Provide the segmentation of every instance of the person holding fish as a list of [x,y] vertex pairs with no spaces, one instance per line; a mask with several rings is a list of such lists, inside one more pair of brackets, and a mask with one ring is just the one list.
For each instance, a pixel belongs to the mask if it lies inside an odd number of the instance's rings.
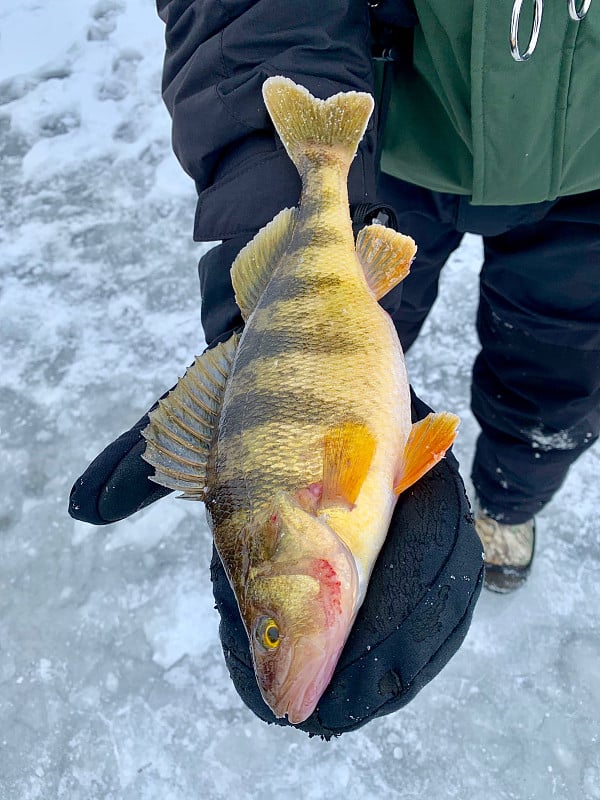
[[[205,503],[217,545],[211,568],[227,665],[240,695],[258,716],[329,738],[403,706],[442,668],[464,639],[482,580],[481,548],[484,544],[488,588],[507,592],[524,582],[534,554],[534,514],[548,502],[573,460],[598,437],[598,287],[599,195],[598,120],[593,118],[591,51],[583,45],[598,33],[598,15],[589,14],[587,30],[551,11],[546,45],[546,61],[535,67],[531,42],[523,55],[513,34],[510,51],[499,31],[506,2],[484,12],[467,3],[446,8],[442,2],[305,2],[299,7],[268,0],[222,4],[167,1],[157,3],[168,34],[162,93],[173,118],[173,148],[199,190],[194,236],[199,241],[223,240],[200,260],[202,322],[208,348],[169,395],[99,455],[73,487],[71,514],[96,525],[117,521],[176,489]],[[409,392],[401,349],[411,346],[435,298],[440,269],[467,230],[483,234],[486,252],[478,327],[483,349],[474,369],[473,408],[482,429],[472,472],[478,501],[475,536],[455,459],[445,454],[457,426],[453,414],[434,414]],[[530,114],[531,98],[552,114],[553,139],[542,147],[549,123]],[[581,92],[569,94],[570,68],[581,75]],[[513,58],[529,59],[530,84]],[[551,49],[559,40],[570,54],[566,61]],[[572,113],[580,139],[573,145]],[[371,94],[379,100],[373,117]]]

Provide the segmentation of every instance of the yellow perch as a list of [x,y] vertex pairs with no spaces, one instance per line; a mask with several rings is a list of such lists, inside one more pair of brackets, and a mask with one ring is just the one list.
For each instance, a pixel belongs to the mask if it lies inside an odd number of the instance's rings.
[[144,458],[156,468],[154,481],[205,502],[217,548],[234,591],[249,639],[257,681],[264,699],[276,715],[297,724],[311,715],[329,681],[367,589],[371,571],[384,541],[398,495],[440,460],[454,439],[459,418],[449,413],[433,414],[415,425],[411,425],[409,387],[402,351],[392,321],[376,301],[405,277],[417,249],[413,239],[379,225],[366,226],[354,242],[348,203],[347,173],[374,106],[370,95],[349,91],[321,101],[287,78],[273,77],[264,82],[263,96],[271,118],[303,181],[299,208],[283,210],[240,252],[231,269],[237,301],[246,323],[243,334],[202,354],[150,418]]

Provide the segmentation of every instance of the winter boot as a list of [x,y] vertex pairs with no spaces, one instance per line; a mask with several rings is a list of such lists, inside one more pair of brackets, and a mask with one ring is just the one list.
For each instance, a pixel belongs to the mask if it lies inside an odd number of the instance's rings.
[[515,590],[524,583],[530,571],[535,547],[535,520],[531,519],[519,524],[503,524],[484,513],[481,508],[477,508],[474,522],[476,530],[483,545],[486,571],[485,588],[502,594]]

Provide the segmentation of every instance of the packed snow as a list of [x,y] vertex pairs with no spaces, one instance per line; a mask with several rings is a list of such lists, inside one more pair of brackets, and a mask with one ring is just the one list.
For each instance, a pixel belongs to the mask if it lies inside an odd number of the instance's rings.
[[[597,800],[600,796],[600,452],[597,446],[580,459],[554,501],[538,516],[539,547],[531,580],[513,596],[482,595],[466,642],[444,671],[405,709],[328,743],[258,721],[238,698],[224,666],[209,578],[210,536],[201,506],[168,498],[127,521],[100,529],[75,522],[66,514],[70,485],[100,449],[135,421],[202,348],[195,264],[206,246],[191,242],[195,190],[170,151],[170,122],[160,97],[163,30],[151,0],[23,0],[0,8],[0,800],[180,800],[230,798],[432,798]],[[463,420],[456,449],[467,477],[477,429],[469,408],[469,375],[477,345],[474,328],[481,241],[468,235],[445,271],[439,301],[408,361],[412,383],[429,404],[457,412]],[[554,444],[540,431],[534,438],[541,448]]]

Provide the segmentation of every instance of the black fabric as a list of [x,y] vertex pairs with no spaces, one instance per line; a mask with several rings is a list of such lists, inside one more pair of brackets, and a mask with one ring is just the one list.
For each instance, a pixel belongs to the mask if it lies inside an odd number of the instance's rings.
[[382,174],[378,197],[395,208],[399,229],[415,238],[419,249],[408,278],[381,302],[392,316],[405,351],[414,342],[437,295],[439,274],[450,253],[458,246],[465,231],[482,234],[485,246],[477,326],[481,349],[473,368],[472,409],[481,427],[472,472],[473,483],[485,509],[498,519],[517,524],[530,518],[546,505],[564,481],[571,464],[598,439],[600,424],[600,192],[593,192],[525,206],[473,207],[466,198],[429,191]]
[[413,0],[368,0],[372,21],[374,23],[383,26],[388,26],[393,29],[406,27],[409,28],[418,24],[418,18],[415,6]]
[[[195,0],[158,0],[158,12],[166,24],[166,53],[163,77],[163,96],[173,120],[173,148],[181,164],[195,181],[199,196],[193,237],[199,241],[213,241],[248,234],[263,226],[283,207],[297,205],[300,187],[298,175],[274,132],[261,97],[262,83],[271,75],[283,74],[304,85],[315,95],[322,98],[343,90],[359,90],[374,93],[368,8],[365,0],[305,0],[301,3],[283,3],[276,0],[230,0],[226,3]],[[352,203],[374,199],[376,130],[374,114],[350,171],[348,192]]]
[[[459,475],[456,459],[449,455],[399,499],[387,537],[375,567],[366,597],[329,685],[311,717],[297,727],[311,735],[320,735],[326,738],[357,729],[372,719],[396,711],[409,702],[440,671],[459,648],[467,632],[483,580],[482,548],[473,526],[469,505]],[[287,719],[276,719],[261,697],[252,667],[248,641],[234,596],[218,555],[213,551],[211,570],[214,594],[221,620],[220,633],[227,666],[238,693],[249,708],[265,722],[289,725]],[[413,395],[413,419],[421,419],[431,410]]]
[[418,16],[412,0],[374,0],[369,2],[371,25],[371,50],[373,59],[379,61],[391,61],[407,65],[412,64],[413,46],[412,30],[418,23]]
[[242,236],[223,242],[204,255],[199,261],[198,269],[201,297],[201,321],[207,343],[212,346],[223,339],[223,335],[244,325],[240,310],[235,301],[231,277],[231,266],[235,257],[244,245],[253,237],[254,233],[246,236]]

